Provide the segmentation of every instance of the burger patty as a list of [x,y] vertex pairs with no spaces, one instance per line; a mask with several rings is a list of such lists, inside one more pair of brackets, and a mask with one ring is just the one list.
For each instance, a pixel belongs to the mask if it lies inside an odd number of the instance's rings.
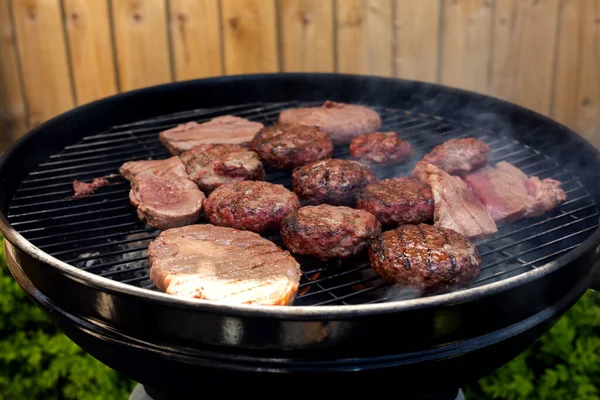
[[434,213],[434,200],[430,186],[414,178],[408,177],[398,177],[372,183],[361,189],[357,197],[356,207],[372,213],[385,226],[391,226],[407,224],[417,224],[432,221]]
[[475,245],[453,230],[424,224],[417,225],[403,225],[395,229],[383,233],[370,244],[369,255],[372,269],[385,281],[412,288],[429,294],[442,292],[469,285],[480,274],[481,257]]
[[318,127],[320,130],[329,134],[335,145],[341,145],[348,144],[352,138],[363,133],[376,132],[381,126],[381,117],[377,112],[367,107],[330,101],[326,101],[321,107],[307,107],[283,110],[279,116],[279,123],[296,123],[305,125]]
[[[422,160],[438,167],[449,174],[463,176],[471,171],[481,167],[488,163],[491,155],[491,150],[487,144],[478,139],[469,137],[470,138],[453,138],[433,148],[431,152],[425,155]],[[418,172],[412,174],[417,176]],[[417,166],[424,164],[417,164]]]
[[333,144],[328,135],[315,127],[298,124],[278,124],[261,129],[253,139],[251,143],[251,149],[258,153],[265,165],[278,169],[292,169],[307,163],[328,158],[332,155],[334,148]]
[[387,164],[402,163],[408,161],[412,153],[412,146],[406,141],[399,138],[397,132],[374,132],[360,135],[352,139],[349,146],[350,156],[353,158],[368,164]]
[[190,178],[198,185],[200,189],[206,192],[211,192],[219,186],[226,183],[237,182],[247,180],[264,180],[265,174],[263,166],[258,155],[254,152],[235,144],[204,144],[195,147],[181,154],[180,158],[186,167],[186,171]]
[[357,210],[343,206],[320,205],[318,206],[306,206],[287,216],[281,223],[281,236],[285,245],[292,253],[302,255],[311,256],[322,259],[345,258],[361,253],[368,245],[381,232],[381,225],[374,215],[362,210]]
[[323,204],[354,206],[357,192],[363,187],[376,180],[376,176],[370,168],[358,162],[340,159],[327,159],[310,163],[295,169],[292,174],[292,185],[295,193],[309,204]]
[[280,223],[282,219],[299,208],[300,204],[297,196],[282,185],[259,181],[243,181],[235,183],[231,183],[220,186],[210,194],[204,205],[204,213],[212,224],[261,233],[279,232]]

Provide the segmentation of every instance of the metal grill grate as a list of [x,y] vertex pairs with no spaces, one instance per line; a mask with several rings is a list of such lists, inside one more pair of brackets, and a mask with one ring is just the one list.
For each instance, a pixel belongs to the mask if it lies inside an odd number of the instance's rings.
[[[118,174],[118,169],[125,161],[168,158],[169,154],[158,140],[158,132],[188,120],[205,121],[219,115],[232,114],[267,124],[275,122],[282,108],[316,104],[289,102],[265,104],[259,103],[189,111],[115,127],[104,133],[87,136],[78,143],[67,147],[60,153],[52,156],[29,175],[15,195],[9,208],[9,220],[15,229],[40,249],[76,267],[104,277],[156,291],[148,277],[147,245],[160,233],[137,220],[135,210],[128,200],[129,183],[120,177],[112,178],[110,185],[85,198],[71,199],[73,179],[87,180],[109,174]],[[473,285],[480,286],[525,272],[549,262],[576,247],[598,227],[598,210],[593,199],[580,182],[557,163],[537,150],[497,133],[423,114],[416,114],[395,109],[378,109],[382,117],[384,130],[394,130],[413,145],[415,152],[413,162],[399,167],[374,169],[380,178],[409,174],[416,161],[434,146],[453,137],[477,137],[489,144],[493,152],[493,162],[505,160],[522,169],[525,173],[543,178],[551,177],[562,181],[569,198],[560,207],[542,217],[500,226],[497,236],[477,244],[483,259],[482,272]],[[414,293],[384,283],[375,275],[365,258],[342,262],[317,263],[313,260],[298,258],[304,269],[296,305],[361,304],[400,300],[413,297]],[[268,173],[267,180],[290,187],[289,173]],[[347,148],[337,148],[335,157],[347,158]],[[279,237],[268,237],[280,245]]]

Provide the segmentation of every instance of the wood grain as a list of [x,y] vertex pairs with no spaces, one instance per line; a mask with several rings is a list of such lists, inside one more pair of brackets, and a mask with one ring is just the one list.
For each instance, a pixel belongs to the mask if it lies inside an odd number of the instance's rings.
[[393,30],[392,25],[393,11],[392,0],[337,0],[336,7],[337,55],[337,68],[339,72],[348,73],[370,74],[388,76],[393,75]]
[[28,118],[28,126],[33,127],[58,114],[68,110],[74,106],[74,102],[69,72],[67,52],[62,22],[60,4],[58,0],[23,0],[12,2],[19,54],[21,62],[26,100],[29,113]]
[[282,60],[282,69],[286,71],[307,72],[313,71],[318,72],[333,72],[335,68],[334,51],[333,0],[281,0],[279,4],[280,17],[281,41],[280,56]]
[[444,29],[442,43],[442,61],[441,80],[444,84],[481,92],[487,93],[491,51],[490,47],[492,15],[492,2],[488,0],[443,0],[443,25]]
[[275,6],[275,0],[221,0],[224,44],[225,70],[226,74],[234,74],[268,72],[275,72],[279,70],[277,39],[277,32]]
[[396,48],[394,61],[395,65],[395,75],[401,78],[432,82],[437,81],[438,71],[439,49],[439,37],[440,29],[439,18],[441,7],[441,0],[421,0],[419,1],[400,1],[396,3],[396,8],[394,24]]
[[223,71],[222,60],[219,8],[218,0],[170,0],[169,4],[170,10],[170,30],[174,61],[175,80],[183,80],[222,75]]
[[82,104],[117,93],[117,85],[110,27],[110,19],[108,1],[68,0],[64,0],[64,6],[66,30],[70,51],[70,60],[74,78],[77,104]]
[[0,0],[0,102],[0,140],[7,144],[27,131],[27,120],[24,96],[20,85],[21,79],[18,63],[14,27],[10,15],[9,5],[8,0]]
[[164,0],[112,0],[112,6],[116,44],[120,88],[125,91],[167,82],[171,80],[170,54],[168,44],[166,4]]

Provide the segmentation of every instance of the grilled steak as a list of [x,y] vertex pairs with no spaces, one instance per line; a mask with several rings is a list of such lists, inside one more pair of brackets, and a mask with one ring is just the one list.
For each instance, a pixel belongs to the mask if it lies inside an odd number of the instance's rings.
[[476,247],[454,230],[423,224],[417,225],[403,225],[393,230],[382,233],[369,247],[369,256],[372,268],[385,281],[418,290],[425,294],[439,293],[469,285],[480,274],[481,257]]
[[288,216],[281,221],[281,234],[284,244],[292,253],[297,254],[311,256],[322,259],[345,258],[361,253],[368,245],[381,231],[381,225],[373,215],[365,211],[342,206],[321,205],[303,207]]
[[480,140],[473,138],[453,138],[444,143],[434,147],[432,151],[424,156],[422,160],[426,162],[437,166],[450,174],[463,176],[471,171],[484,166],[489,160],[491,151],[488,145]]
[[188,176],[198,185],[200,189],[206,192],[211,192],[219,186],[226,183],[237,182],[247,180],[264,180],[265,176],[264,169],[259,157],[256,153],[238,145],[232,144],[202,144],[182,153],[179,157],[185,166]]
[[497,228],[495,223],[479,200],[469,189],[465,183],[460,177],[452,176],[434,165],[420,161],[413,172],[418,172],[418,178],[431,186],[434,200],[434,226],[451,229],[468,238],[475,240],[491,236],[497,233]]
[[282,185],[258,181],[245,181],[220,186],[209,195],[204,207],[205,214],[212,224],[263,233],[278,232],[281,220],[289,214],[297,210],[300,206],[297,196]]
[[314,127],[297,124],[277,124],[277,125],[266,127],[259,131],[252,141],[251,145],[251,149],[257,152],[264,163],[272,168],[281,169],[292,169],[307,163],[328,158],[332,156],[334,147],[332,142],[327,134]]
[[379,129],[381,125],[381,119],[379,114],[372,109],[361,106],[327,101],[320,107],[310,107],[290,109],[285,110],[280,113],[279,118],[279,123],[294,123],[317,127],[322,131],[327,133],[336,145],[348,144],[352,138],[360,134],[373,132]]
[[507,162],[503,161],[498,163],[493,167],[487,166],[468,175],[465,179],[470,188],[479,198],[494,221],[499,222],[511,222],[524,218],[541,216],[566,200],[566,194],[560,187],[560,182],[552,179],[541,180],[537,177],[528,178],[524,172]]
[[373,133],[362,134],[352,139],[349,146],[350,156],[355,159],[367,164],[393,164],[406,162],[410,157],[412,153],[412,147],[407,141],[400,139],[396,132],[377,132]]
[[281,249],[273,243],[255,233],[204,224],[171,229],[164,231],[149,245],[148,252],[150,263],[150,278],[160,290],[172,295],[202,299],[225,303],[272,305],[291,305],[297,292],[301,273],[300,266],[288,252]]
[[205,197],[194,182],[189,179],[184,166],[178,157],[172,157],[165,160],[139,161],[130,161],[123,164],[120,169],[120,174],[131,182],[131,188],[129,194],[130,201],[137,209],[137,216],[148,225],[161,230],[191,224],[199,219]]
[[357,197],[356,207],[367,211],[375,215],[380,222],[385,226],[395,226],[405,224],[416,224],[424,222],[428,222],[433,219],[434,207],[433,195],[429,185],[411,177],[399,177],[372,183],[361,189]]
[[215,143],[238,144],[250,142],[256,133],[265,126],[261,123],[255,122],[239,117],[227,115],[228,116],[221,116],[200,124],[194,121],[189,122],[159,133],[159,138],[161,142],[173,155],[177,155],[198,145]]
[[354,206],[357,192],[363,187],[376,180],[375,174],[366,166],[358,162],[339,159],[327,159],[307,164],[295,169],[292,174],[292,185],[295,193],[309,204],[314,205],[324,203],[336,205]]

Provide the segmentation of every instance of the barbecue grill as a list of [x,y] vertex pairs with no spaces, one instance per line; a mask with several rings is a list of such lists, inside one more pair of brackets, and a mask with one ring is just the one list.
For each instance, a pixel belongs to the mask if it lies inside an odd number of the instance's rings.
[[[270,383],[334,385],[338,393],[357,391],[347,378],[361,378],[356,384],[399,382],[406,391],[432,396],[448,391],[453,399],[459,386],[488,373],[518,355],[552,325],[593,283],[598,265],[600,235],[597,203],[600,199],[600,155],[589,143],[567,128],[527,109],[490,97],[438,85],[388,78],[333,74],[268,74],[226,77],[173,83],[120,94],[74,109],[32,130],[5,153],[0,163],[0,223],[11,273],[36,304],[50,315],[69,337],[96,358],[144,385],[153,398],[167,398],[169,394],[199,390],[198,382],[212,382],[225,374],[235,388],[219,388],[224,393],[262,391]],[[416,154],[408,165],[374,169],[380,178],[408,174],[417,160],[436,145],[454,137],[478,137],[490,145],[494,161],[507,160],[529,175],[559,179],[568,195],[567,201],[542,217],[499,226],[498,235],[477,244],[483,259],[481,274],[469,288],[425,298],[383,283],[371,270],[366,259],[323,263],[299,258],[304,273],[294,306],[225,305],[177,297],[158,292],[148,277],[147,246],[160,232],[141,223],[128,199],[129,184],[119,176],[110,177],[110,184],[87,197],[72,198],[71,181],[116,174],[124,161],[167,158],[169,154],[158,140],[158,132],[189,120],[201,122],[228,113],[271,125],[284,108],[321,104],[325,100],[369,105],[382,114],[383,130],[395,130],[414,147]],[[266,180],[290,186],[289,174],[270,171]],[[337,147],[335,157],[347,158],[348,149]]]

